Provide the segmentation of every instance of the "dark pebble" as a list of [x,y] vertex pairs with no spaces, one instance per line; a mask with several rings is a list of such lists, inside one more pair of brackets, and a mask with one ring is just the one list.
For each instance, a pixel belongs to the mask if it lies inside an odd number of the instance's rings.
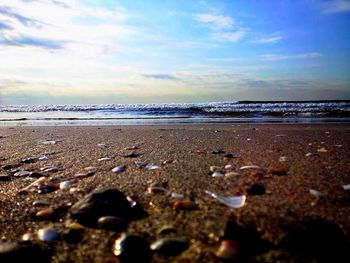
[[21,163],[35,163],[37,160],[37,158],[33,157],[28,157],[30,158],[26,158],[22,160],[21,159]]
[[263,184],[254,184],[250,186],[249,186],[247,190],[247,193],[250,195],[261,195],[265,194],[265,188]]
[[189,247],[189,243],[187,239],[183,237],[178,237],[176,238],[167,238],[161,239],[155,242],[151,245],[151,249],[155,251],[159,254],[165,256],[175,256],[180,254]]
[[127,220],[112,216],[102,216],[104,217],[100,217],[97,222],[97,227],[105,230],[117,232],[119,233],[125,231],[128,225],[128,221]]
[[82,240],[84,233],[84,229],[65,229],[63,233],[63,238],[66,242],[71,243],[78,243]]
[[14,263],[17,262],[28,262],[43,263],[50,262],[49,252],[43,250],[39,245],[34,244],[30,242],[16,243],[18,242],[0,242],[0,262],[5,262],[3,263],[10,262]]
[[7,165],[3,165],[2,168],[2,169],[7,170],[8,170],[21,166],[18,164],[5,164]]
[[11,181],[11,176],[7,174],[0,174],[0,182],[9,181]]
[[98,219],[104,216],[113,216],[118,217],[122,219],[129,219],[131,216],[131,207],[129,202],[125,195],[121,192],[114,188],[106,189],[94,192],[87,195],[80,200],[71,207],[70,212],[72,218],[77,220],[81,224],[88,227],[95,227]]
[[152,251],[150,250],[150,246],[149,242],[140,236],[123,234],[120,238],[115,241],[114,248],[114,254],[119,258],[121,262],[126,263],[135,263],[140,262],[147,263],[151,261],[152,255]]
[[123,154],[123,157],[126,158],[135,158],[139,156],[140,156],[140,154],[133,152],[129,153]]

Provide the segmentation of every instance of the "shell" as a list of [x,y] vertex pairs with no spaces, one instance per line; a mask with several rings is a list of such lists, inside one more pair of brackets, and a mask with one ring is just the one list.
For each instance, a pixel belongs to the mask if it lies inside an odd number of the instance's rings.
[[217,171],[213,173],[212,176],[213,177],[224,177],[224,174],[220,172]]
[[145,169],[150,170],[160,169],[159,168],[159,166],[154,164],[147,164],[145,167]]
[[310,189],[309,192],[310,194],[318,198],[323,199],[325,198],[325,195],[319,191],[312,189]]
[[15,177],[24,177],[29,175],[31,173],[28,171],[23,170],[25,171],[19,171],[14,174]]
[[98,159],[99,162],[104,161],[108,161],[112,159],[108,157],[103,157]]
[[51,208],[48,208],[41,210],[37,212],[35,216],[37,217],[35,218],[42,219],[48,219],[52,217],[54,213],[54,210]]
[[121,173],[125,171],[125,166],[118,166],[114,168],[113,167],[112,172],[117,173]]
[[59,188],[62,190],[67,190],[71,188],[72,185],[73,187],[74,182],[72,181],[64,181],[59,184]]
[[225,177],[235,177],[240,176],[240,173],[236,172],[227,172],[229,173],[225,173]]
[[346,190],[350,190],[350,184],[346,185],[343,185],[343,189]]
[[219,196],[209,191],[205,191],[206,193],[219,202],[224,204],[232,208],[240,208],[244,206],[245,205],[246,197],[245,195],[237,196],[233,196],[229,197]]
[[240,167],[240,170],[257,169],[255,170],[265,170],[263,168],[257,165],[247,165],[245,166]]
[[233,171],[235,169],[234,165],[230,164],[226,164],[228,165],[225,165],[224,169],[226,170],[224,171]]
[[46,161],[50,159],[48,157],[44,155],[44,156],[39,157],[39,159],[37,160],[42,161]]

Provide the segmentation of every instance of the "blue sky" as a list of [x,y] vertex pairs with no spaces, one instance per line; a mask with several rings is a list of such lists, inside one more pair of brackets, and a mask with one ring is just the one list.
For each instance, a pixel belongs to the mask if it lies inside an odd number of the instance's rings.
[[185,102],[244,100],[301,100],[324,99],[350,99],[350,0],[312,1],[233,1],[149,0],[127,1],[109,0],[105,1],[89,0],[6,0],[0,2],[0,104],[43,104]]

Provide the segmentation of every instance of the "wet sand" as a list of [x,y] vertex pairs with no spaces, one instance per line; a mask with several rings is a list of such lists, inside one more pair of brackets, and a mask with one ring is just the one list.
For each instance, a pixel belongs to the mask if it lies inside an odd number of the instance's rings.
[[[96,174],[77,181],[73,191],[59,189],[45,194],[31,193],[19,195],[18,191],[35,180],[29,177],[11,177],[12,181],[0,182],[0,233],[3,240],[18,241],[24,233],[36,233],[41,227],[52,226],[62,234],[66,229],[66,222],[70,220],[69,207],[90,192],[110,187],[115,187],[141,204],[148,213],[146,218],[130,222],[126,232],[141,236],[151,243],[162,237],[186,237],[189,241],[189,248],[177,256],[166,258],[155,253],[151,262],[220,262],[215,256],[225,222],[229,219],[242,226],[252,228],[270,245],[260,253],[248,254],[244,260],[252,262],[311,262],[311,259],[282,247],[281,242],[305,219],[320,218],[339,227],[349,242],[350,232],[350,192],[343,189],[342,185],[350,184],[350,124],[284,125],[261,124],[257,125],[189,126],[52,127],[0,127],[0,153],[1,175],[10,171],[3,169],[6,164],[20,164],[19,169],[35,171],[48,164],[56,166],[60,171],[48,174],[49,179],[55,177],[57,182],[73,178],[75,174],[90,166],[96,167]],[[51,248],[52,262],[118,262],[117,257],[112,253],[114,241],[120,234],[100,229],[85,228],[82,240],[76,243],[69,243],[61,239],[44,246]],[[234,209],[219,203],[204,192],[206,190],[225,196],[247,195],[247,201],[242,208]],[[37,200],[49,201],[51,207],[62,211],[58,217],[42,220],[36,219],[34,215],[39,210],[31,204]],[[222,167],[230,163],[240,175],[228,177],[212,177],[209,169],[211,165]],[[197,206],[192,210],[174,209],[175,199],[170,196],[171,192],[182,194]],[[247,188],[256,183],[264,185],[266,192],[261,195],[248,195]],[[169,189],[168,193],[149,194],[146,189],[152,184]],[[25,164],[19,163],[23,158],[47,155],[48,160]],[[135,161],[159,165],[158,169],[151,170],[141,169],[135,165]],[[159,234],[159,229],[167,224],[172,224],[177,232],[168,234]],[[252,164],[262,167],[265,172],[254,170],[239,170],[243,166]],[[126,166],[125,172],[118,174],[111,172],[114,166]],[[317,197],[309,193],[310,188],[321,192],[325,198]],[[134,158],[126,158],[122,156],[133,151],[139,155]],[[279,176],[275,170],[285,170],[288,174]],[[56,141],[56,144],[43,144],[42,141]],[[103,157],[110,157],[108,161],[97,161]],[[225,158],[226,154],[232,154],[234,158]],[[325,242],[333,242],[325,235]],[[138,146],[135,150],[126,149],[133,146]],[[220,149],[225,153],[213,154]],[[98,144],[106,144],[106,148],[99,147]]]

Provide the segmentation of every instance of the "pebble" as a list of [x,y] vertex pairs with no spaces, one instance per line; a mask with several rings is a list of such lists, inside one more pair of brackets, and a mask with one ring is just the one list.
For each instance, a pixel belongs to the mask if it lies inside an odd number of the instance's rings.
[[59,233],[54,229],[50,227],[46,227],[48,228],[43,228],[38,230],[38,239],[42,241],[53,241],[58,239],[59,237]]
[[132,153],[128,153],[121,155],[125,158],[135,158],[141,155],[135,152],[130,152]]
[[284,162],[288,161],[288,157],[284,156],[280,156],[279,160],[280,162]]
[[31,233],[26,233],[24,234],[23,234],[21,238],[23,242],[24,241],[30,241],[34,240],[34,235]]
[[29,173],[29,177],[38,178],[42,177],[43,176],[45,175],[41,173],[36,171],[32,171]]
[[119,258],[122,263],[133,263],[140,262],[147,263],[151,261],[152,255],[152,251],[150,250],[150,246],[148,241],[142,237],[134,235],[130,235],[122,234],[122,236],[115,241],[113,252]]
[[228,154],[227,153],[224,157],[228,159],[236,158],[236,156],[235,156],[231,153]]
[[86,172],[81,172],[74,175],[75,178],[79,179],[83,179],[91,176],[94,175],[94,172],[89,171],[91,172],[88,172],[84,173]]
[[246,197],[245,195],[237,196],[231,196],[227,197],[223,196],[220,196],[212,192],[206,190],[205,192],[213,198],[219,202],[228,206],[228,207],[235,208],[240,208],[244,206],[245,205]]
[[151,249],[158,253],[159,254],[165,256],[176,256],[180,254],[187,249],[188,249],[189,245],[187,238],[183,237],[174,237],[172,238],[164,238],[157,241],[151,244]]
[[264,170],[263,168],[257,165],[248,165],[240,167],[240,170],[246,170],[251,169],[260,170]]
[[66,181],[60,182],[59,187],[61,190],[67,190],[71,188],[74,184],[74,181],[70,180],[71,181]]
[[34,157],[27,157],[29,158],[22,159],[21,162],[22,163],[35,163],[38,159]]
[[7,174],[0,174],[0,182],[11,181],[11,176]]
[[113,167],[112,172],[116,173],[120,174],[118,173],[123,173],[125,170],[125,166],[118,166],[114,168]]
[[158,186],[150,186],[147,188],[147,192],[150,194],[162,194],[168,192],[168,190],[166,188]]
[[112,231],[120,233],[127,229],[128,223],[125,219],[117,218],[119,217],[109,216],[102,216],[104,217],[100,217],[97,222],[97,227],[105,230]]
[[348,185],[344,185],[342,186],[344,190],[350,190],[350,184],[346,184]]
[[53,173],[58,171],[58,168],[54,166],[50,165],[46,165],[48,166],[41,167],[40,170],[45,172],[49,172]]
[[171,195],[171,197],[175,199],[180,200],[184,198],[184,195],[183,194],[175,193],[177,192],[172,192]]
[[127,219],[131,217],[132,209],[129,201],[125,195],[116,188],[110,188],[93,192],[85,196],[80,200],[73,205],[70,209],[70,213],[72,218],[77,220],[77,222],[85,226],[91,227],[95,227],[98,219],[104,216],[115,216],[123,219]]
[[152,170],[159,169],[159,166],[154,164],[147,164],[144,168],[148,170]]
[[56,144],[56,141],[50,140],[52,141],[43,141],[42,144],[47,145],[52,145]]
[[45,220],[50,218],[53,217],[54,213],[54,210],[51,208],[47,208],[42,210],[41,210],[36,213],[35,216],[38,219]]
[[263,184],[254,184],[250,186],[249,186],[247,190],[247,193],[250,195],[261,195],[265,194],[265,188]]
[[238,256],[239,255],[238,244],[236,240],[223,240],[220,242],[220,246],[219,248],[216,252],[215,254],[216,256],[217,257],[224,260],[231,260],[229,261],[236,259]]
[[29,262],[42,263],[46,263],[50,262],[50,257],[48,252],[43,250],[40,246],[29,241],[27,242],[0,242],[0,262],[6,263],[9,262],[15,263],[20,262]]
[[217,171],[211,174],[213,175],[210,176],[215,177],[224,177],[224,174],[220,172]]
[[15,177],[22,177],[29,176],[30,172],[28,171],[24,171],[26,170],[22,171],[19,171],[15,173],[14,174]]
[[317,152],[324,153],[328,152],[328,150],[324,147],[323,147],[319,149],[318,148]]
[[97,145],[99,148],[107,148],[107,145],[103,143],[101,143]]
[[314,153],[308,152],[310,153],[306,153],[305,156],[307,157],[318,156],[319,154],[318,153]]

